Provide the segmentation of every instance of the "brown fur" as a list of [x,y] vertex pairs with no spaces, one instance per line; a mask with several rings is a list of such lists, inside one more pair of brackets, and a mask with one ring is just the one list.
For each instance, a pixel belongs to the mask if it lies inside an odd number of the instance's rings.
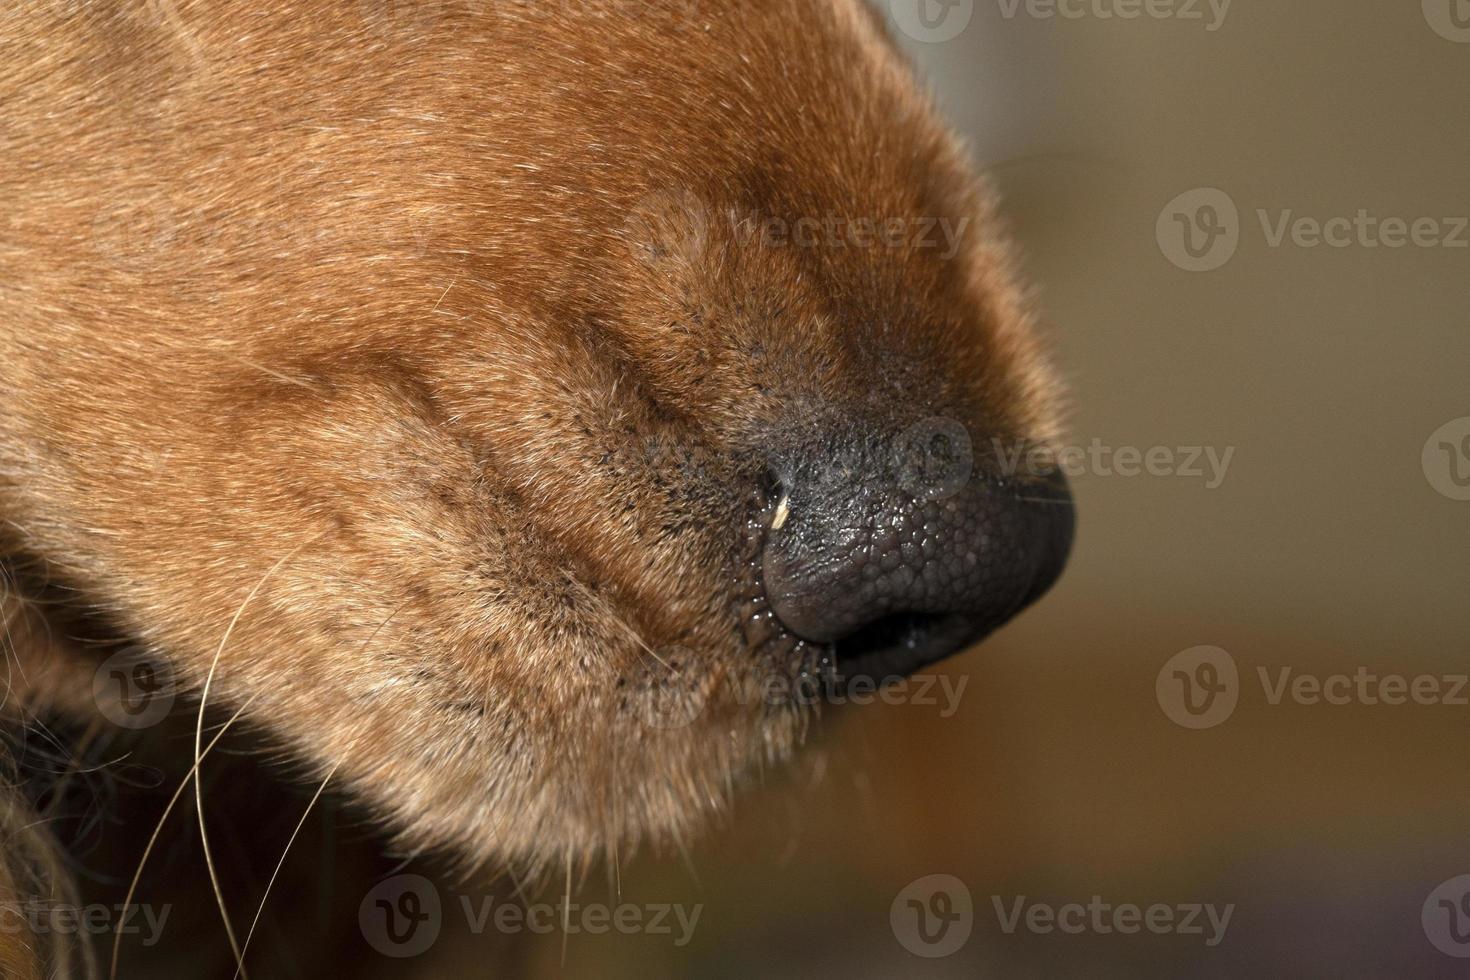
[[[876,21],[857,0],[767,0],[498,2],[244,4],[193,0],[76,4],[23,0],[0,17],[0,523],[16,582],[45,579],[111,632],[159,652],[190,691],[202,688],[231,619],[240,614],[212,678],[210,703],[238,706],[321,779],[327,772],[414,845],[535,866],[691,831],[755,762],[782,757],[800,736],[803,715],[740,701],[764,671],[741,631],[733,584],[765,445],[832,416],[889,425],[940,414],[962,418],[983,438],[1052,439],[1056,396],[982,190]],[[956,258],[929,249],[776,245],[754,232],[763,220],[820,216],[973,219]],[[86,708],[54,650],[29,628],[15,697]],[[708,702],[694,725],[670,730],[637,722],[654,697]]]

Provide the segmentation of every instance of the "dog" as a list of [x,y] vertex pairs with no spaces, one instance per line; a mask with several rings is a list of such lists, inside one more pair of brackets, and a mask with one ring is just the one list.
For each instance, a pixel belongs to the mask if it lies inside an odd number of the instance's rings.
[[[994,447],[1056,445],[1064,396],[989,193],[873,9],[859,0],[441,0],[230,4],[209,0],[19,0],[0,15],[0,524],[12,727],[43,717],[96,720],[113,675],[149,663],[189,707],[188,763],[207,767],[207,710],[260,730],[304,779],[357,802],[404,847],[543,872],[695,833],[754,767],[787,758],[828,690],[906,674],[966,648],[1044,594],[1063,569],[1074,531],[1066,483],[1056,472],[1007,473]],[[36,975],[48,953],[23,942],[6,975]],[[35,868],[42,840],[9,856],[12,867]],[[12,898],[33,877],[11,874]]]

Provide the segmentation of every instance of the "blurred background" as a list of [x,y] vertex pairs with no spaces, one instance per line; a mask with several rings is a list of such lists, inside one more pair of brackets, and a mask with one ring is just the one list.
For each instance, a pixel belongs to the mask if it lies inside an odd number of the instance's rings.
[[[1071,442],[1110,451],[1074,480],[1082,525],[1073,563],[1058,590],[998,636],[941,669],[964,687],[959,705],[881,704],[827,716],[813,754],[741,801],[725,829],[691,845],[686,860],[644,857],[622,873],[623,902],[703,905],[693,936],[569,936],[538,939],[529,968],[549,976],[1167,977],[1467,975],[1470,955],[1470,847],[1470,694],[1453,679],[1470,670],[1470,236],[1469,5],[1462,0],[1384,3],[1126,0],[879,0],[999,191],[1074,393]],[[1126,935],[1127,905],[1171,907],[1173,925]],[[1048,908],[1072,926],[1095,895],[1105,908],[1081,932],[1046,929]],[[1186,907],[1232,908],[1223,936],[1202,908],[1190,933]],[[1161,447],[1151,474],[1128,456]],[[583,900],[616,902],[593,881]]]

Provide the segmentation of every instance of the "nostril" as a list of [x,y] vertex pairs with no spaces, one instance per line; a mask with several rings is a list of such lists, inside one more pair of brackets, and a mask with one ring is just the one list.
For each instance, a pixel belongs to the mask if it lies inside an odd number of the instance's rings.
[[845,660],[856,660],[875,652],[897,647],[912,647],[920,644],[933,626],[944,618],[941,614],[921,613],[899,613],[886,616],[835,642],[835,651],[838,657]]
[[902,676],[959,651],[977,636],[974,622],[966,616],[954,614],[918,613],[895,613],[881,618],[836,641],[833,646],[839,673],[843,678],[867,677],[880,682],[892,677]]

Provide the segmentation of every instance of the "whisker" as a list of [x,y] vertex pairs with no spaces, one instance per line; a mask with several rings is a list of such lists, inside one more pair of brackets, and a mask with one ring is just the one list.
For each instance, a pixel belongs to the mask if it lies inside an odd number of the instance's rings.
[[566,857],[566,868],[565,891],[563,914],[563,926],[561,950],[561,965],[564,970],[566,963],[570,918],[570,900],[572,888],[572,853],[568,849]]
[[304,388],[310,391],[316,391],[313,385],[301,379],[292,377],[229,351],[223,351],[225,356],[243,365],[258,371],[280,382]]
[[194,747],[196,777],[194,779],[195,799],[202,846],[207,870],[225,929],[240,975],[248,980],[243,968],[243,956],[230,919],[209,845],[202,796],[202,782],[196,775],[201,759],[200,748],[203,740],[204,718],[208,697],[220,658],[243,613],[274,573],[318,538],[313,538],[302,543],[282,558],[265,573],[238,608],[228,626],[211,663],[201,695],[196,724]]
[[612,604],[597,596],[570,573],[567,573],[567,579],[587,597],[601,606],[603,611],[618,625],[622,627],[633,641],[645,652],[671,673],[675,673],[673,667],[655,652],[647,643],[638,631],[612,608]]
[[[293,845],[315,805],[341,765],[340,761],[331,768],[308,804],[287,843],[262,895],[261,900],[241,948],[240,961],[234,978],[241,978],[242,974],[244,957],[261,918],[272,888]],[[407,600],[392,611],[384,621],[378,625],[362,645],[361,650],[366,651],[377,637],[408,604]]]
[[[145,866],[160,836],[163,827],[190,782],[197,774],[199,766],[198,760],[182,780],[167,804],[154,829],[140,859],[123,903],[123,909],[130,908]],[[253,696],[244,702],[231,718],[220,729],[198,758],[201,762],[209,754],[235,722],[247,709],[254,700]],[[116,980],[123,931],[117,930],[114,935],[109,980]]]
[[565,572],[567,580],[589,599],[599,604],[604,612],[618,625],[622,627],[633,641],[645,652],[672,674],[675,673],[673,667],[650,647],[639,632],[613,609],[611,603],[597,596],[569,572]]
[[440,306],[449,293],[457,283],[457,279],[451,281],[440,296],[438,300],[431,311],[431,315],[438,312]]
[[240,961],[234,976],[237,980],[243,977],[243,959],[262,915],[271,890],[280,873],[290,851],[310,814],[339,767],[339,762],[328,773],[307,805],[290,837],[262,895],[261,901],[247,934],[241,950]]
[[675,832],[672,836],[675,846],[679,854],[681,861],[694,884],[697,889],[703,890],[702,883],[692,861],[682,832]]

